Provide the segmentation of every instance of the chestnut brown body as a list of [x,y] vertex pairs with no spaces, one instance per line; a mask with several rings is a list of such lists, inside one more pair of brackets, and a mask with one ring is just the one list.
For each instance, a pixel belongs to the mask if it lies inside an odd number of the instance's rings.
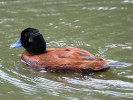
[[84,72],[94,71],[98,71],[102,69],[102,67],[109,65],[109,63],[101,58],[97,57],[96,57],[90,53],[88,51],[77,48],[71,47],[63,47],[61,48],[52,48],[46,49],[46,53],[40,54],[36,54],[30,53],[26,51],[23,53],[21,59],[23,60],[29,65],[36,68],[41,68],[49,71],[58,72],[68,73],[71,72],[76,72],[80,73],[86,71]]

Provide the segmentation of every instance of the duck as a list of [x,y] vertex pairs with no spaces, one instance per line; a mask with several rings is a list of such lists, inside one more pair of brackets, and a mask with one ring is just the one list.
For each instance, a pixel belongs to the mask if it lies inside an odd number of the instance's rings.
[[109,63],[109,62],[99,57],[94,56],[94,55],[87,51],[79,48],[74,47],[70,47],[52,48],[47,48],[45,39],[44,39],[42,34],[38,29],[34,28],[25,28],[21,33],[21,35],[18,41],[10,46],[12,48],[21,47],[21,46],[25,48],[25,50],[22,54],[20,59],[30,66],[34,68],[41,69],[52,72],[61,73],[90,73],[102,71],[108,70],[110,68]]

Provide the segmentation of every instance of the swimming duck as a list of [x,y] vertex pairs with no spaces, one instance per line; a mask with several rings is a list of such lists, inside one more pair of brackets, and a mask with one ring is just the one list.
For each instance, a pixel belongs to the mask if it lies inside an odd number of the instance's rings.
[[100,71],[109,68],[109,62],[101,58],[97,57],[93,55],[87,51],[82,49],[71,47],[52,48],[47,48],[46,50],[46,42],[43,37],[43,36],[38,29],[32,28],[25,28],[21,33],[21,35],[18,41],[14,44],[9,47],[14,48],[22,46],[26,49],[25,50],[20,58],[30,66],[41,69],[44,69],[48,71],[66,73],[71,73],[75,72],[80,73],[88,73]]

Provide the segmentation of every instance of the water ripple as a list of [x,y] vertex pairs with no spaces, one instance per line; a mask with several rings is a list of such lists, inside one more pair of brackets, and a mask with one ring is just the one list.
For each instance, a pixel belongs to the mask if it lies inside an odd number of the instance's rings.
[[116,10],[118,8],[116,7],[109,7],[111,8],[107,7],[88,7],[90,8],[86,7],[82,7],[82,10]]
[[123,3],[133,3],[133,0],[125,0],[123,1],[121,2]]
[[1,78],[10,83],[11,84],[16,85],[14,86],[21,88],[25,93],[29,93],[32,94],[30,93],[34,94],[36,91],[36,90],[32,85],[24,83],[24,82],[19,79],[16,78],[11,76],[3,71],[1,69],[0,72],[0,78]]

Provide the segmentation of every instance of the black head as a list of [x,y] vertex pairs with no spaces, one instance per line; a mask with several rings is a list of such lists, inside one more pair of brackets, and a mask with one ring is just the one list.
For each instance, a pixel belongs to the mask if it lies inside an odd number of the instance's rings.
[[45,53],[46,47],[46,43],[44,39],[42,34],[40,33],[38,29],[32,28],[26,28],[28,29],[24,29],[21,33],[21,40],[20,38],[22,45],[26,50],[27,51],[31,53],[40,54]]

